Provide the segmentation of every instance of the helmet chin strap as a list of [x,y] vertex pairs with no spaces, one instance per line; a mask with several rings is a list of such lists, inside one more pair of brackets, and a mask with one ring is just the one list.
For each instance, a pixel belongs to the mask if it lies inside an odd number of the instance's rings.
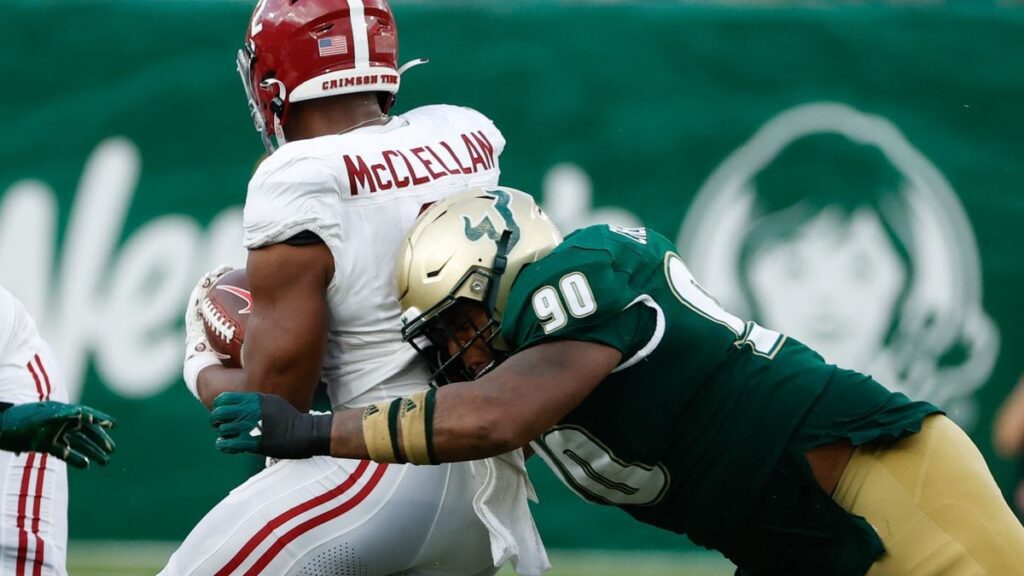
[[[287,143],[283,129],[283,127],[280,121],[280,117],[275,114],[274,117],[274,127],[276,142],[278,147],[282,146]],[[268,153],[273,153],[274,150],[268,150]]]
[[506,229],[502,233],[497,243],[497,248],[492,269],[492,277],[486,299],[487,312],[493,317],[500,280],[507,267],[507,263],[508,247],[512,234],[511,230]]
[[265,133],[264,135],[264,144],[267,150],[268,154],[272,154],[278,148],[287,143],[280,117],[284,110],[284,105],[288,97],[288,92],[286,87],[283,82],[274,78],[268,78],[261,83],[261,89],[269,89],[271,85],[276,85],[279,93],[274,98],[271,105],[272,110],[274,134],[276,139],[276,146]]

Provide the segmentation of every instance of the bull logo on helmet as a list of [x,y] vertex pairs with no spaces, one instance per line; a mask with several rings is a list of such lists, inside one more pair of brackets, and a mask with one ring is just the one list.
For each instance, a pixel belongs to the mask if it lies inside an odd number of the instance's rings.
[[[510,207],[512,200],[511,195],[504,190],[497,189],[486,192],[495,198],[494,209],[504,222],[505,227],[510,233],[507,250],[511,251],[519,241],[521,235],[521,231],[512,214]],[[465,236],[472,241],[477,241],[485,236],[497,243],[501,235],[495,227],[489,216],[485,215],[478,224],[472,225],[469,216],[463,216]]]

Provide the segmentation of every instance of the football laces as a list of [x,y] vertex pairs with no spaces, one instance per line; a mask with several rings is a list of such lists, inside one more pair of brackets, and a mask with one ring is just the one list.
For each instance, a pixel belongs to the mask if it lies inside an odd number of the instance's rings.
[[232,321],[217,308],[211,299],[208,297],[204,299],[202,307],[202,315],[205,322],[211,327],[215,334],[225,342],[230,342],[234,337],[236,327]]

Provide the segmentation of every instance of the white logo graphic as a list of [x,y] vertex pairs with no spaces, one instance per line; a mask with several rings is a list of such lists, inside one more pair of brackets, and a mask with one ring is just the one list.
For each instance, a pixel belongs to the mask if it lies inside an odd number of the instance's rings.
[[813,103],[785,111],[768,122],[733,154],[706,181],[688,211],[677,243],[695,275],[728,309],[807,343],[832,362],[870,374],[883,384],[912,398],[932,401],[968,428],[975,418],[972,394],[990,375],[1000,346],[997,329],[981,306],[981,273],[974,233],[958,199],[941,173],[886,119],[865,114],[839,103]]
[[0,283],[24,302],[63,366],[72,400],[79,399],[91,357],[103,383],[127,398],[144,398],[158,393],[180,380],[184,341],[182,319],[188,295],[197,278],[218,263],[243,263],[241,208],[229,206],[214,218],[206,232],[190,217],[173,213],[143,222],[125,234],[124,225],[143,165],[137,147],[125,138],[113,138],[100,143],[86,162],[67,220],[59,251],[57,247],[57,194],[45,183],[35,180],[21,180],[0,193]]

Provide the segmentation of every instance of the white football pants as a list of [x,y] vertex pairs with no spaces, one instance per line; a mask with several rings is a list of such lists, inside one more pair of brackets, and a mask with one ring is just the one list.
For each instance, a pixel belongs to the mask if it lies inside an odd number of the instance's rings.
[[[0,576],[66,576],[68,486],[66,464],[58,458],[42,453],[13,453],[0,450],[0,476],[3,492],[0,510]],[[43,344],[38,350],[19,353],[17,358],[3,358],[0,367],[0,400],[17,404],[51,399],[67,403],[67,390],[60,370],[49,347]]]
[[380,464],[369,461],[315,457],[307,460],[282,460],[241,484],[204,517],[172,556],[160,576],[252,576],[256,575],[335,576],[435,575],[472,576],[494,575],[498,570],[492,564],[488,533],[472,508],[473,484],[468,463],[423,466]]

